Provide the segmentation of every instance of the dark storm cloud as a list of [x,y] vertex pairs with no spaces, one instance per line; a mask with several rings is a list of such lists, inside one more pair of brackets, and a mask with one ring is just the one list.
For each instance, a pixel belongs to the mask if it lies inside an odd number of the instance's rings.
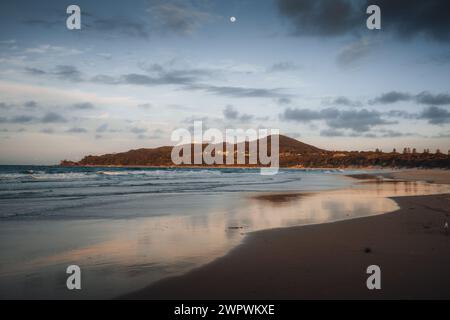
[[362,132],[369,131],[372,126],[392,124],[396,123],[396,122],[385,120],[382,113],[372,110],[370,111],[365,109],[357,110],[339,110],[335,108],[329,108],[318,111],[309,109],[298,109],[288,108],[279,116],[283,120],[301,122],[309,122],[315,120],[324,120],[330,128],[337,129],[350,129],[356,132]]
[[450,10],[450,2],[446,0],[429,0],[425,1],[415,0],[414,1],[408,0],[370,0],[369,3],[379,5],[382,11],[382,20],[386,30],[394,30],[397,36],[407,39],[412,38],[418,35],[422,35],[428,38],[439,41],[450,41],[450,20],[448,17]]
[[450,95],[445,93],[436,94],[432,94],[427,91],[424,91],[418,94],[414,95],[407,93],[399,92],[395,91],[391,91],[383,94],[371,100],[369,100],[369,104],[390,104],[398,102],[407,101],[413,101],[416,103],[421,104],[438,106],[441,105],[446,105],[450,104]]
[[365,11],[361,11],[363,1],[354,2],[356,1],[336,0],[332,1],[322,0],[276,0],[278,8],[281,14],[289,19],[292,24],[294,34],[301,35],[335,36],[347,33],[355,29],[358,23],[361,24],[361,20],[365,15]]
[[450,123],[450,112],[446,109],[434,106],[431,106],[426,108],[422,111],[418,117],[420,119],[428,120],[428,123],[433,124],[440,125]]
[[443,0],[429,0],[425,1],[415,0],[336,0],[332,1],[324,0],[276,0],[279,12],[290,21],[295,35],[324,36],[339,36],[349,34],[356,34],[366,31],[367,7],[373,4],[377,5],[381,8],[382,16],[382,30],[402,39],[410,39],[417,36],[421,36],[438,41],[450,42],[450,19],[447,18],[450,11],[450,2]]

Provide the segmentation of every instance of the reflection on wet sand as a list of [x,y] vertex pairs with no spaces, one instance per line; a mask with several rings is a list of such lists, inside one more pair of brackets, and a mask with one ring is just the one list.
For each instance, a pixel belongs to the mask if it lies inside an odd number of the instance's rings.
[[[50,296],[62,298],[70,298],[70,293],[64,287],[65,276],[55,277],[55,272],[64,273],[64,266],[75,263],[83,269],[84,289],[81,293],[83,297],[110,298],[131,291],[136,290],[164,277],[180,274],[223,255],[242,240],[244,233],[258,230],[308,224],[322,223],[379,214],[396,210],[398,206],[388,197],[424,195],[450,192],[449,186],[403,181],[392,182],[380,181],[358,183],[354,188],[313,193],[251,194],[239,197],[241,202],[232,197],[227,201],[237,205],[219,206],[213,210],[192,215],[180,216],[163,216],[122,220],[95,220],[88,226],[73,221],[65,223],[72,225],[67,229],[67,236],[74,237],[82,231],[102,234],[91,244],[72,248],[26,261],[18,269],[17,264],[4,265],[0,268],[2,277],[10,277],[11,284],[31,274],[39,275],[42,284],[48,287],[46,293]],[[41,287],[27,288],[30,296],[38,296],[43,293]],[[22,292],[25,288],[21,287],[16,292]],[[198,201],[202,202],[202,197],[198,195]],[[222,197],[231,197],[225,193]]]

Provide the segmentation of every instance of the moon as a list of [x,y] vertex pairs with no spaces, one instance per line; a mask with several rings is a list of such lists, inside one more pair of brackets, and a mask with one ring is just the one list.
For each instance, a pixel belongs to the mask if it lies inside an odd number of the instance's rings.
[[234,23],[235,21],[236,23],[236,17],[232,16],[230,18],[230,22]]

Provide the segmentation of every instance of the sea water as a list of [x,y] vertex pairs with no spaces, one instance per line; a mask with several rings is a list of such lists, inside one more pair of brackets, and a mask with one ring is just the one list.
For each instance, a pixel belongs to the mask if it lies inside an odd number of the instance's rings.
[[[344,175],[358,172],[337,170],[282,170],[275,176],[261,176],[258,169],[110,168],[0,166],[0,298],[112,298],[144,287],[163,278],[181,274],[223,255],[240,243],[247,233],[251,231],[333,221],[383,213],[395,210],[397,205],[386,196],[440,193],[448,190],[441,186],[413,183],[380,184],[372,185],[357,184]],[[80,266],[82,275],[82,290],[68,290],[66,286],[66,267],[73,264]],[[265,196],[274,192],[291,195],[280,199]]]

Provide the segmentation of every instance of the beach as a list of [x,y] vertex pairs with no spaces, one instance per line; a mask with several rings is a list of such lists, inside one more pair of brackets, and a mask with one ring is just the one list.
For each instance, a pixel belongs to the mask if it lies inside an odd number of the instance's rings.
[[[161,280],[144,289],[121,297],[131,299],[351,299],[450,299],[450,278],[447,273],[450,268],[450,236],[443,225],[450,220],[450,193],[443,194],[416,196],[401,196],[392,198],[399,208],[388,213],[334,222],[311,225],[265,230],[248,233],[242,243],[226,255],[183,275]],[[450,174],[449,170],[409,170],[381,174],[382,176],[411,182],[424,180],[430,183],[450,184]],[[381,290],[368,290],[366,286],[366,268],[371,265],[378,265],[381,270]],[[277,196],[267,201],[277,202]],[[373,182],[387,185],[392,182]],[[416,185],[405,184],[408,188]]]

